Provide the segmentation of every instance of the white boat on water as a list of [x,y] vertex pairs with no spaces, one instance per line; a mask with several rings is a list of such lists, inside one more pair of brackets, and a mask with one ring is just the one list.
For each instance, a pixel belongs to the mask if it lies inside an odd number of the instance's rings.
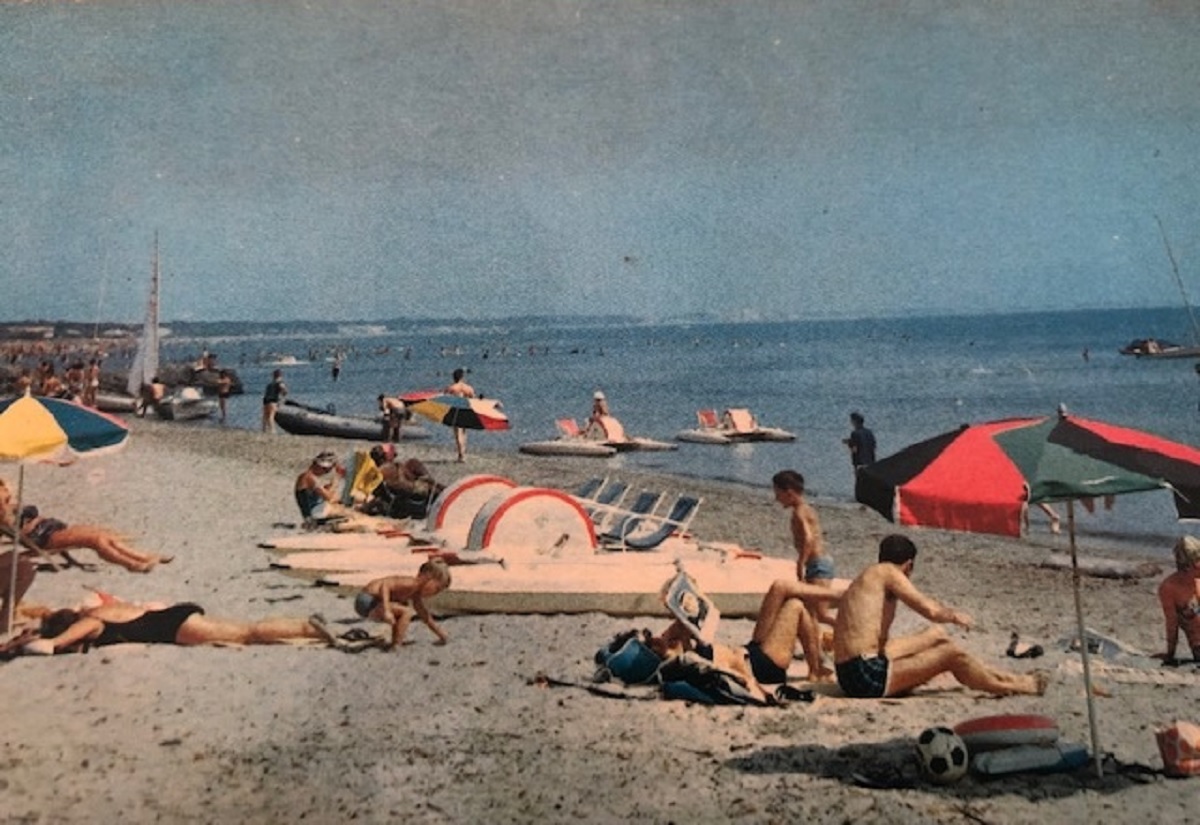
[[519,452],[535,455],[560,456],[571,455],[577,456],[610,457],[620,452],[639,451],[668,451],[678,449],[676,444],[643,437],[628,436],[619,420],[611,416],[604,416],[586,428],[580,428],[574,418],[565,418],[555,421],[560,434],[556,439],[521,444]]
[[702,409],[697,411],[698,427],[677,432],[676,439],[680,441],[707,444],[729,444],[763,442],[791,442],[796,440],[796,435],[789,431],[775,427],[762,426],[748,408],[728,408],[719,417],[715,409]]
[[[674,576],[679,563],[726,616],[755,616],[763,596],[775,578],[794,577],[794,560],[764,557],[730,544],[704,543],[684,534],[673,534],[644,551],[625,550],[600,541],[584,501],[559,490],[519,486],[498,476],[468,476],[447,487],[434,504],[427,522],[407,536],[395,531],[384,534],[312,534],[281,537],[262,543],[279,555],[273,566],[352,592],[378,576],[413,573],[432,555],[449,556],[454,584],[431,603],[438,613],[574,613],[600,611],[614,615],[667,615],[661,597],[662,586]],[[670,520],[645,513],[646,531],[672,533]]]

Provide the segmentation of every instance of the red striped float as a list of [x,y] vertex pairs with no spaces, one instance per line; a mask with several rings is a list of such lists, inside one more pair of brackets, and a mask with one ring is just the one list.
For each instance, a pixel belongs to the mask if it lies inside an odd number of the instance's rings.
[[1053,745],[1059,740],[1060,732],[1055,719],[1046,716],[1031,714],[1002,714],[980,717],[964,721],[954,727],[954,731],[964,742],[972,754],[985,751],[1024,745]]

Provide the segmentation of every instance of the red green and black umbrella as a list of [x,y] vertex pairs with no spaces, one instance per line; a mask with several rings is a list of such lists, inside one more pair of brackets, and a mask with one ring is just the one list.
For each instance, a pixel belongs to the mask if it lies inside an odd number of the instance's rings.
[[[855,498],[899,524],[1013,536],[1020,536],[1023,509],[1031,504],[1067,501],[1075,615],[1079,640],[1087,638],[1081,601],[1074,514],[1074,500],[1162,489],[1172,490],[1180,519],[1200,519],[1200,449],[1145,432],[1067,415],[1062,411],[1058,416],[1001,420],[967,426],[908,447],[858,472]],[[1088,644],[1080,644],[1093,753],[1098,775],[1102,770],[1092,689]]]
[[1073,416],[1059,416],[1011,419],[968,425],[911,446],[860,471],[856,481],[855,498],[896,523],[1019,537],[1022,511],[1030,504],[1166,489],[1173,491],[1179,518],[1200,518],[1200,450],[1145,432]]

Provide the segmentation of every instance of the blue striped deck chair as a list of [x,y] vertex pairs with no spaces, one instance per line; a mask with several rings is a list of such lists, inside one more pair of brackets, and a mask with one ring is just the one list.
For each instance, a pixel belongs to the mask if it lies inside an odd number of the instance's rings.
[[635,498],[631,505],[627,508],[623,508],[612,522],[598,531],[598,536],[602,541],[613,542],[620,542],[622,537],[632,531],[637,522],[651,515],[657,508],[664,497],[664,493],[657,491],[642,491]]
[[688,495],[681,495],[676,498],[667,514],[663,516],[646,515],[629,522],[623,526],[623,531],[615,539],[623,549],[642,551],[657,549],[669,536],[686,531],[700,505],[702,499]]

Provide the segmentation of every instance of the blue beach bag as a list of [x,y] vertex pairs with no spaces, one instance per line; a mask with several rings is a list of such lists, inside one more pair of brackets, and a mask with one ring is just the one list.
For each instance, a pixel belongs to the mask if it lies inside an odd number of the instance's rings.
[[594,677],[594,681],[601,682],[614,678],[626,684],[644,684],[654,681],[661,661],[657,655],[639,639],[636,631],[616,637],[612,643],[596,653],[595,660],[599,667]]

